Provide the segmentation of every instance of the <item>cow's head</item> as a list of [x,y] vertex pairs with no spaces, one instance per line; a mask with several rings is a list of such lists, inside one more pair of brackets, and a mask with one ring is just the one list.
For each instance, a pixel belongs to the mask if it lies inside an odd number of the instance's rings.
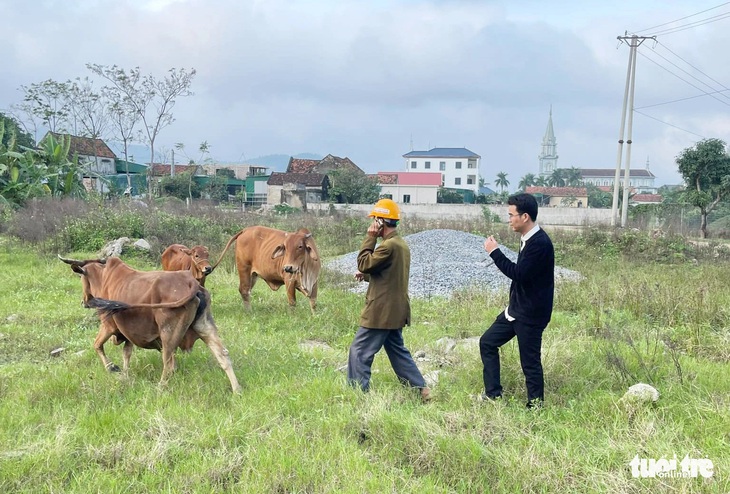
[[73,272],[81,275],[82,285],[82,304],[88,308],[89,301],[100,295],[102,290],[103,276],[103,271],[106,265],[107,259],[82,260],[65,259],[58,255],[59,259],[63,262],[70,265]]
[[278,258],[283,256],[283,271],[292,274],[301,273],[304,267],[313,262],[319,265],[319,257],[315,242],[309,230],[302,228],[296,232],[285,234],[284,242],[276,247],[272,255],[272,259]]
[[198,245],[190,249],[186,249],[182,252],[190,256],[197,269],[201,271],[205,275],[210,274],[213,270],[213,269],[209,261],[209,251],[207,247]]

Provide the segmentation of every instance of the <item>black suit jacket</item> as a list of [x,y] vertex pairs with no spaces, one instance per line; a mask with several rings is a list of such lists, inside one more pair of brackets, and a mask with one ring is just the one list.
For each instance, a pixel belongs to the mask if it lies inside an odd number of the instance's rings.
[[512,262],[499,249],[495,249],[490,255],[498,269],[512,280],[509,299],[508,312],[510,316],[526,324],[546,327],[551,318],[554,298],[554,250],[552,242],[547,234],[543,229],[539,229],[533,236],[528,239],[518,257],[517,263]]

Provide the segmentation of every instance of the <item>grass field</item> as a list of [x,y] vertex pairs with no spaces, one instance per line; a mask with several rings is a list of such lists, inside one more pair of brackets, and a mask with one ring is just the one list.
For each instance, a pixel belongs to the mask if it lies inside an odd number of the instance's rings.
[[[585,280],[558,286],[554,318],[544,335],[543,356],[546,378],[546,408],[537,412],[524,409],[524,383],[515,341],[504,346],[502,375],[507,399],[499,403],[481,403],[471,398],[482,391],[481,366],[476,340],[506,303],[505,293],[459,293],[451,299],[413,300],[414,324],[403,332],[411,352],[425,351],[425,360],[417,362],[424,373],[438,374],[434,402],[423,406],[416,393],[399,385],[384,354],[376,356],[372,391],[367,395],[348,387],[342,371],[364,298],[348,291],[346,278],[326,271],[321,275],[318,313],[312,315],[304,299],[290,311],[283,291],[273,292],[261,281],[253,290],[252,311],[244,312],[232,263],[223,265],[205,283],[213,295],[213,313],[244,392],[233,396],[227,379],[200,340],[189,354],[178,354],[178,370],[165,389],[157,388],[162,366],[159,352],[136,349],[128,375],[106,373],[91,346],[99,323],[92,311],[82,308],[80,279],[55,257],[3,238],[0,244],[0,493],[194,493],[232,492],[277,493],[664,492],[730,492],[730,290],[730,262],[710,257],[664,264],[621,253],[627,244],[592,246],[572,233],[554,236],[560,265],[583,272]],[[639,458],[708,458],[715,465],[712,478],[632,478],[630,460]],[[662,393],[655,405],[626,404],[619,399],[636,382],[651,383]],[[121,348],[107,343],[107,355],[121,365]],[[154,269],[153,263],[131,258],[130,263],[141,269]],[[56,348],[64,349],[57,358],[49,355]],[[323,253],[339,249],[322,245]]]

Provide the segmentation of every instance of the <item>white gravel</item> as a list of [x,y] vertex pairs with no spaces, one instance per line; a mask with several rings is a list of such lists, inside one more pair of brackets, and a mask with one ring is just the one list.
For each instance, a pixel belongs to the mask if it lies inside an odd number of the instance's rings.
[[[410,296],[416,298],[427,298],[435,296],[450,297],[454,291],[471,287],[484,290],[507,290],[511,281],[497,269],[483,247],[485,238],[473,234],[454,230],[436,229],[424,231],[403,237],[411,251],[411,262],[409,288]],[[325,266],[330,269],[351,275],[357,270],[357,252],[351,252],[326,262]],[[565,280],[577,281],[582,277],[578,272],[555,266],[556,281]],[[517,253],[500,244],[500,249],[509,259],[516,261]],[[367,288],[367,282],[357,283],[353,291],[359,293],[364,293]]]

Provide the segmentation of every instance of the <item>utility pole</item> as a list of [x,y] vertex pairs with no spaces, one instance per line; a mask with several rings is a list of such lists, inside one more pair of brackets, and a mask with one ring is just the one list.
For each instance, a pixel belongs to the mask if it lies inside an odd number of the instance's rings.
[[629,114],[626,159],[623,188],[623,199],[621,219],[621,227],[625,227],[627,219],[628,205],[628,197],[630,178],[630,165],[632,136],[633,108],[637,49],[647,39],[655,39],[655,37],[625,36],[616,37],[619,41],[628,43],[630,49],[621,120],[618,143],[617,160],[614,180],[611,225],[615,227],[618,215],[618,205],[620,174],[624,140],[624,132],[627,110]]
[[171,177],[174,177],[175,175],[175,155],[174,150],[175,149],[171,150]]

